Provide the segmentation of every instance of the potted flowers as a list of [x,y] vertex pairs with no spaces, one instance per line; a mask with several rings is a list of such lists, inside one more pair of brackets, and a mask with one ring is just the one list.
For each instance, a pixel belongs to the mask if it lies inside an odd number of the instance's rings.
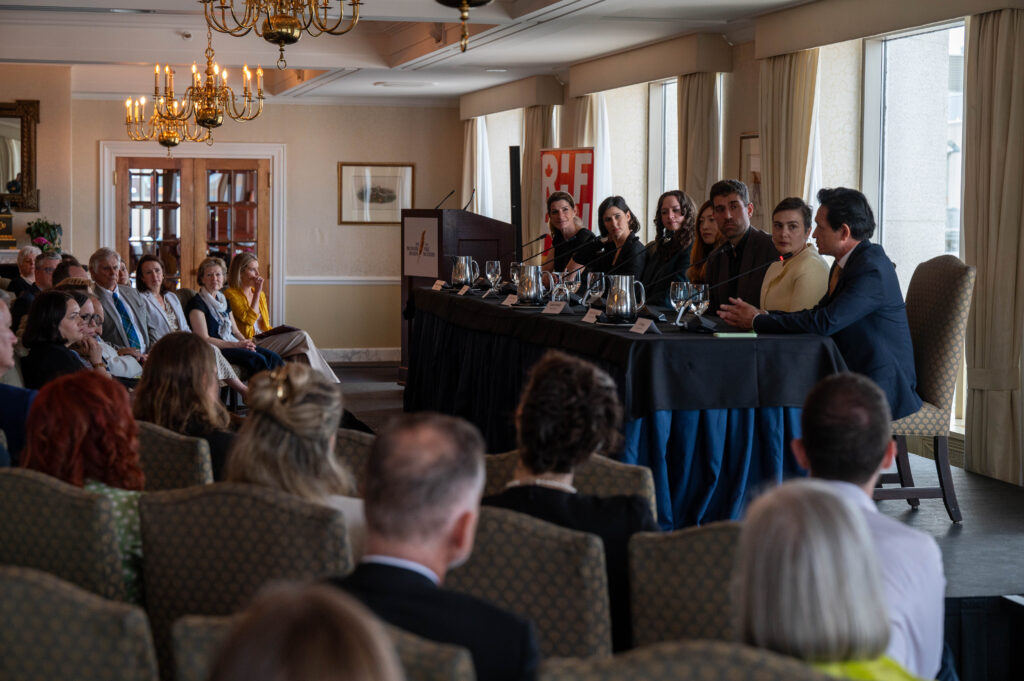
[[61,253],[61,240],[63,233],[62,225],[50,222],[45,218],[39,218],[29,223],[26,229],[27,233],[31,239],[31,243],[39,248],[44,253],[54,252]]

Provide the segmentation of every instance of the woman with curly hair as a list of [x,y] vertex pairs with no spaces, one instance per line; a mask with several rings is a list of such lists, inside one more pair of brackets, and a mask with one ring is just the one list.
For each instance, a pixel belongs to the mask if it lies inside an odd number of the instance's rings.
[[57,478],[67,483],[109,497],[113,503],[116,528],[127,595],[134,602],[140,602],[141,538],[138,510],[138,497],[144,485],[144,475],[139,463],[137,425],[132,417],[127,390],[121,384],[97,372],[81,371],[49,381],[39,392],[32,405],[27,424],[28,435],[22,457],[22,466]]
[[597,497],[578,493],[573,484],[573,470],[596,454],[616,454],[621,441],[620,427],[622,412],[615,383],[608,374],[586,361],[550,350],[531,370],[516,412],[517,439],[520,458],[513,477],[501,494],[485,498],[483,504],[514,510],[575,530],[596,534],[602,539],[605,549],[615,651],[631,648],[627,545],[630,536],[636,532],[660,530],[646,501],[638,496]]
[[654,219],[657,236],[647,247],[648,253],[646,265],[640,278],[645,287],[647,299],[653,303],[671,306],[668,295],[671,281],[686,281],[686,272],[690,263],[690,250],[694,240],[695,207],[693,201],[681,190],[673,190],[663,193],[658,201]]

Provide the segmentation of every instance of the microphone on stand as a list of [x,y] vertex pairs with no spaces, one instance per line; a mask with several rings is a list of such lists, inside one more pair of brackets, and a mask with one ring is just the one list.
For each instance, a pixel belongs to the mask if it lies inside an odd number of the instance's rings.
[[[776,262],[786,261],[795,255],[791,252],[779,256],[767,262],[763,263],[708,287],[707,292],[711,291],[749,274],[769,267]],[[701,327],[711,330],[715,330],[715,326],[713,322],[707,321],[702,316],[698,316]],[[684,306],[677,315],[676,324],[678,325],[685,310]]]
[[475,193],[476,189],[475,186],[472,190],[469,200],[462,209],[463,210],[467,210],[472,203],[475,197]]
[[650,284],[653,287],[669,279],[672,279],[689,269],[691,267],[703,264],[732,244],[727,241],[713,250],[704,258],[693,263],[689,263],[685,268],[670,273],[661,277]]
[[440,209],[441,206],[455,193],[455,189],[453,189],[436,205],[434,210]]

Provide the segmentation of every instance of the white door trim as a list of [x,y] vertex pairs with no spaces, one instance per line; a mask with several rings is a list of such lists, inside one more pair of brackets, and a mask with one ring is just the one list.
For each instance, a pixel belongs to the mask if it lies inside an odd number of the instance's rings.
[[[274,263],[271,269],[271,283],[272,287],[271,304],[273,324],[280,324],[285,318],[285,280],[286,242],[284,233],[286,202],[286,145],[270,143],[232,143],[218,142],[211,146],[203,144],[183,144],[173,151],[176,156],[182,158],[216,158],[269,159],[271,183],[270,230],[272,251],[274,255]],[[116,211],[116,193],[113,181],[117,157],[166,157],[166,149],[155,144],[140,144],[129,141],[100,141],[100,213],[99,236],[100,246],[115,247]]]

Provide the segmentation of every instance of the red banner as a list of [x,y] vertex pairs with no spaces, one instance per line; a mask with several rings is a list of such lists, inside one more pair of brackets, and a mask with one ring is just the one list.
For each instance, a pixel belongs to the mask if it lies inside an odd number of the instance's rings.
[[542,186],[545,205],[548,197],[555,191],[563,191],[572,195],[576,203],[577,212],[585,227],[590,228],[593,209],[594,155],[592,148],[578,148],[574,149],[541,149]]

